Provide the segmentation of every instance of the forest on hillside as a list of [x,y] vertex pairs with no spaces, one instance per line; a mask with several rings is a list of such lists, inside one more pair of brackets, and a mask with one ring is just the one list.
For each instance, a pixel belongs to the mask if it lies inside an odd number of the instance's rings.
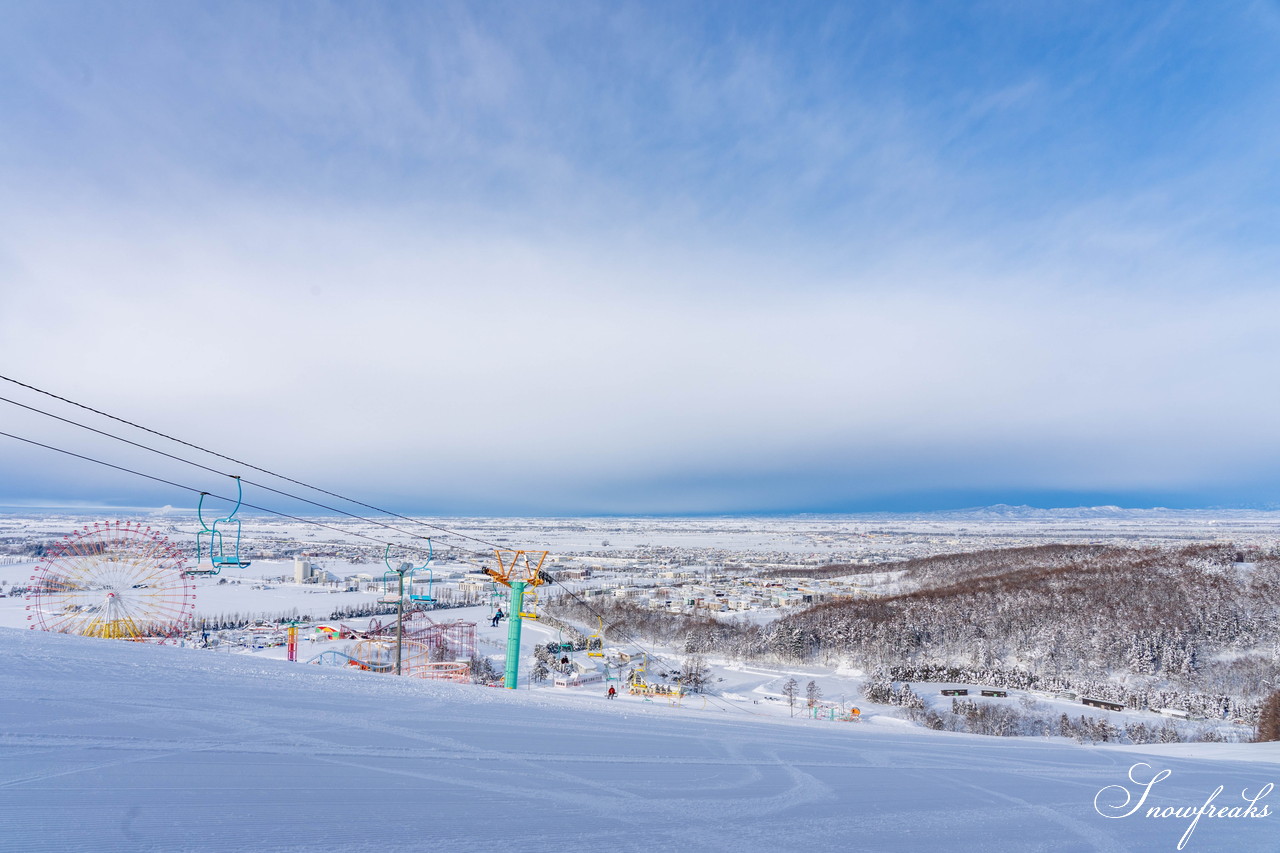
[[1270,691],[1280,673],[1275,661],[1280,639],[1280,559],[1250,554],[1251,562],[1238,562],[1234,548],[1208,544],[1177,548],[1049,545],[939,556],[872,567],[827,567],[824,577],[891,569],[903,572],[911,591],[884,597],[869,596],[820,604],[762,625],[646,610],[624,602],[560,604],[565,617],[594,621],[596,611],[604,615],[607,637],[633,635],[694,652],[773,661],[855,666],[879,674],[885,681],[945,680],[1087,692],[1137,707],[1182,707],[1208,715],[1255,715],[1257,699]]

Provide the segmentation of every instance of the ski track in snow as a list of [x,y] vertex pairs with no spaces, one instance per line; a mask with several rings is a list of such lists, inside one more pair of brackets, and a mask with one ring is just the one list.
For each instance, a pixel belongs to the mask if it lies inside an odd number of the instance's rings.
[[[675,708],[546,690],[513,692],[402,679],[169,648],[0,629],[0,851],[364,851],[465,849],[469,851],[682,850],[716,851],[1005,849],[1013,851],[1174,850],[1188,820],[1104,819],[1092,807],[1098,790],[1125,782],[1129,766],[1141,760],[1174,773],[1152,793],[1151,805],[1199,806],[1217,785],[1227,786],[1219,804],[1280,777],[1280,745],[1201,745],[1191,748],[1082,747],[1057,740],[985,738],[912,729],[757,716],[745,712]],[[1271,850],[1279,814],[1266,819],[1202,821],[1187,850]]]

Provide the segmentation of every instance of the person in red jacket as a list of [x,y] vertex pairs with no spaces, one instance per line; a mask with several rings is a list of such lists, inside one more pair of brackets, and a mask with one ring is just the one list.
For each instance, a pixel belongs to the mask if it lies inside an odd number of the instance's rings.
[[607,699],[614,699],[616,695],[616,691],[614,686],[610,685],[607,692]]

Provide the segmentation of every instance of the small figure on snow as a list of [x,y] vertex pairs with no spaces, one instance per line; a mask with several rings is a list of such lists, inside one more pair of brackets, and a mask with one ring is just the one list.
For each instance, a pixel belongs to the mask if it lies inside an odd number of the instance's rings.
[[610,685],[607,692],[607,698],[613,700],[616,695],[616,691],[614,686]]
[[502,610],[498,608],[492,618],[491,627],[497,627],[500,620],[504,618],[504,614]]

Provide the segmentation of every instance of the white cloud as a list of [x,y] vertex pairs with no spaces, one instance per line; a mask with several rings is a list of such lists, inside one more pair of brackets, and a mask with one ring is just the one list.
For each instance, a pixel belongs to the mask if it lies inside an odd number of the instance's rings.
[[[1277,406],[1264,392],[1276,355],[1268,241],[1238,237],[1264,219],[1265,208],[1241,203],[1266,152],[1243,147],[1178,172],[1210,130],[1121,174],[1116,162],[1089,163],[1090,144],[1105,150],[1107,124],[1069,111],[1089,88],[1041,63],[989,68],[952,88],[904,90],[911,54],[879,67],[886,45],[906,49],[909,19],[859,22],[860,43],[843,47],[837,34],[805,54],[783,34],[755,31],[711,40],[631,8],[598,16],[524,11],[481,19],[461,5],[390,21],[338,5],[302,15],[255,3],[226,13],[133,20],[126,39],[94,38],[92,18],[50,48],[10,35],[8,70],[29,97],[0,139],[19,165],[0,173],[0,361],[11,375],[261,463],[362,492],[523,509],[769,509],[971,488],[1180,493],[1258,482]],[[12,489],[73,498],[115,485],[16,446],[0,446]],[[40,422],[8,412],[22,428],[41,430]]]
[[[853,495],[903,486],[956,488],[981,482],[1024,488],[1120,488],[1189,486],[1223,471],[1244,478],[1270,439],[1276,404],[1260,393],[1280,347],[1268,333],[1280,296],[1240,291],[1186,294],[1155,302],[1145,293],[1056,288],[1014,275],[988,279],[919,265],[815,283],[801,267],[782,275],[747,250],[713,253],[714,267],[658,244],[625,253],[587,241],[552,244],[506,235],[431,236],[431,223],[321,211],[289,216],[233,206],[164,222],[149,214],[70,214],[12,225],[0,358],[20,378],[264,464],[383,491],[425,489],[474,495],[539,489],[558,507],[602,484],[742,473],[819,480],[841,471],[872,478],[844,486]],[[681,502],[674,493],[652,498],[664,506]]]

